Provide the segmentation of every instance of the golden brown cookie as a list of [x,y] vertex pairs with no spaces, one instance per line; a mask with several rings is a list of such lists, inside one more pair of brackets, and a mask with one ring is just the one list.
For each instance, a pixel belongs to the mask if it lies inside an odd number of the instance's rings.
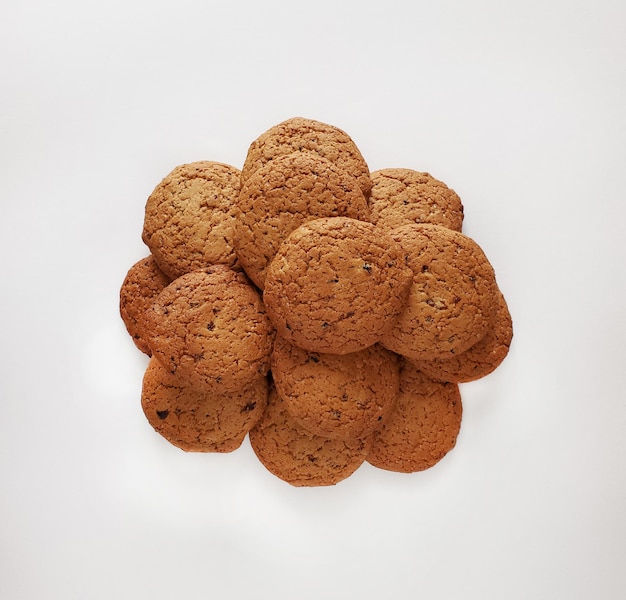
[[460,197],[444,183],[436,179],[427,173],[404,168],[389,168],[376,171],[371,174],[372,188],[370,197],[371,219],[374,224],[389,230],[411,223],[424,223],[441,225],[461,232],[463,220],[463,207]]
[[252,448],[262,464],[274,475],[294,486],[324,486],[333,485],[345,479],[355,472],[364,461],[370,446],[370,440],[335,440],[316,435],[301,427],[289,414],[275,388],[270,386],[268,405],[261,420],[249,433],[249,438]]
[[178,166],[156,186],[146,203],[142,239],[150,249],[158,265],[170,278],[174,279],[186,273],[214,264],[225,264],[235,269],[239,268],[233,246],[233,230],[235,203],[240,187],[240,171],[233,166],[211,161],[200,161]]
[[149,344],[154,354],[169,371],[191,385],[221,392],[237,392],[268,372],[273,335],[273,329],[264,309],[259,292],[242,272],[236,272],[222,264],[180,276],[164,289],[147,312],[149,323]]
[[242,183],[248,178],[251,173],[279,156],[297,151],[310,151],[319,154],[356,179],[365,197],[369,197],[371,184],[368,166],[357,146],[347,133],[334,126],[314,120],[299,117],[295,117],[273,126],[256,139],[250,146],[242,170]]
[[399,389],[399,368],[397,356],[377,344],[358,352],[342,355],[312,353],[294,346],[278,335],[274,344],[271,365],[272,377],[289,413],[299,424],[315,434],[335,439],[363,438],[369,435],[382,423],[392,408]]
[[291,232],[304,223],[320,217],[344,216],[364,220],[369,220],[369,208],[356,179],[316,153],[308,152],[298,152],[287,155],[278,156],[251,173],[243,185],[237,203],[237,213],[235,223],[234,247],[241,264],[248,275],[259,288],[263,289],[267,269],[282,242]]
[[508,354],[513,335],[512,320],[506,301],[502,293],[498,290],[498,308],[493,322],[486,335],[472,347],[463,353],[450,358],[428,361],[415,361],[414,365],[421,371],[433,379],[441,381],[461,383],[475,381],[493,372],[504,360]]
[[412,272],[406,265],[403,250],[390,236],[368,223],[344,217],[315,219],[299,227],[284,241],[269,268],[263,297],[267,311],[279,334],[292,343],[308,351],[344,354],[361,350],[377,342],[404,307],[411,281]]
[[259,421],[267,404],[268,392],[268,377],[259,377],[246,388],[238,392],[223,394],[206,392],[187,385],[161,365],[154,356],[150,361],[144,375],[141,400],[144,413],[151,426],[162,436],[176,447],[189,452],[231,452],[239,448],[249,430]]
[[151,255],[135,263],[129,270],[120,289],[120,314],[126,328],[137,348],[149,356],[151,352],[147,340],[147,326],[145,313],[159,293],[170,283],[170,279],[161,271]]
[[462,414],[462,404],[458,385],[451,383],[434,382],[406,361],[400,373],[400,391],[394,408],[389,417],[379,430],[372,435],[373,442],[367,460],[373,466],[391,471],[407,473],[425,470],[435,465],[454,447],[460,430]]
[[475,241],[459,232],[438,225],[412,224],[394,230],[389,234],[401,248],[413,273],[413,278],[408,299],[401,314],[381,339],[381,343],[387,348],[412,360],[431,360],[448,357],[464,352],[485,336],[497,307],[497,288],[494,271],[483,251]]

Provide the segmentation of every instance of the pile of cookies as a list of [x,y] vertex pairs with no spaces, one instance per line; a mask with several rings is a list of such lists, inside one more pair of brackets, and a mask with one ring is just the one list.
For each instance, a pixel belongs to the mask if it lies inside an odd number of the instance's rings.
[[349,476],[365,462],[382,469],[410,474],[433,466],[454,447],[461,426],[462,406],[458,383],[474,381],[491,373],[506,358],[512,337],[512,320],[489,261],[477,243],[462,233],[463,205],[455,191],[429,174],[404,168],[383,169],[372,173],[354,141],[337,127],[309,119],[293,118],[274,126],[251,143],[242,169],[207,160],[178,166],[158,184],[146,202],[142,238],[151,254],[131,267],[120,289],[120,313],[137,348],[151,357],[144,375],[141,402],[147,421],[166,441],[188,452],[232,452],[248,439],[258,459],[272,474],[295,486],[333,485]]

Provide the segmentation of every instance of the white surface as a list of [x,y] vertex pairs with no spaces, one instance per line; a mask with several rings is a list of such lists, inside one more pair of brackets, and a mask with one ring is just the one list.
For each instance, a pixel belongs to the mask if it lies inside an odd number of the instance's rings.
[[[611,599],[624,597],[626,546],[626,446],[624,168],[626,157],[626,5],[619,1],[346,2],[70,1],[7,1],[0,22],[0,170],[2,295],[0,301],[0,598],[8,600],[146,598],[342,598]],[[270,126],[294,115],[320,119],[345,129],[359,145],[372,170],[396,165],[429,171],[456,189],[466,205],[465,231],[481,244],[494,265],[515,321],[515,338],[509,358],[491,377],[463,387],[464,421],[456,449],[430,472],[406,476],[365,467],[335,488],[294,489],[267,473],[247,445],[231,455],[187,455],[164,443],[149,427],[140,410],[139,392],[146,359],[133,347],[118,316],[118,289],[128,267],[147,253],[140,239],[145,199],[159,180],[179,163],[208,158],[241,166],[250,141]]]

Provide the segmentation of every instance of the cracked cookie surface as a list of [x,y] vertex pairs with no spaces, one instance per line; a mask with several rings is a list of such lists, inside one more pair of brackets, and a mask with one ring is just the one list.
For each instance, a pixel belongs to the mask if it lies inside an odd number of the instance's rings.
[[333,217],[313,220],[299,227],[283,242],[268,270],[263,297],[267,311],[279,334],[306,351],[345,354],[362,350],[378,341],[404,307],[411,282],[412,271],[406,266],[404,253],[396,241],[372,224],[344,217]]
[[260,377],[241,391],[232,393],[208,393],[188,385],[167,370],[154,356],[150,361],[143,378],[141,402],[143,411],[150,425],[171,444],[188,452],[231,452],[240,447],[248,431],[259,421],[267,404],[268,390],[268,377]]
[[404,168],[389,168],[376,171],[371,174],[372,188],[370,198],[371,217],[372,223],[389,230],[411,223],[424,223],[444,226],[461,232],[463,220],[463,207],[460,197],[444,183],[427,173]]
[[461,427],[462,411],[461,395],[457,384],[437,382],[432,380],[405,361],[400,373],[400,391],[395,405],[389,417],[379,430],[372,435],[372,446],[366,460],[375,467],[397,472],[408,473],[425,470],[435,465],[454,447]]
[[323,217],[344,216],[362,220],[369,220],[369,208],[356,179],[316,153],[308,152],[297,152],[276,158],[257,169],[245,180],[238,198],[235,225],[234,247],[241,264],[248,275],[259,288],[263,289],[268,266],[286,237],[301,224],[316,218]]
[[313,433],[335,439],[363,438],[371,434],[387,417],[392,408],[399,389],[399,366],[397,356],[377,344],[358,352],[342,355],[312,353],[294,346],[278,335],[274,344],[271,365],[272,377],[290,415],[301,425]]
[[299,117],[294,117],[272,127],[261,135],[250,145],[242,170],[242,183],[246,180],[252,172],[281,155],[303,150],[315,152],[355,178],[365,197],[369,197],[371,186],[369,168],[359,149],[347,133],[337,127],[315,120]]
[[199,161],[178,166],[158,184],[146,202],[142,239],[149,248],[160,268],[172,279],[195,270],[214,264],[225,264],[236,269],[240,268],[233,247],[233,234],[235,203],[240,187],[240,171],[233,166],[211,161]]
[[435,380],[460,383],[471,382],[486,376],[493,372],[504,360],[508,354],[513,335],[512,319],[505,299],[502,293],[498,290],[498,308],[492,324],[487,333],[480,341],[463,353],[450,358],[428,361],[415,361],[414,365],[424,373]]
[[129,269],[120,289],[120,314],[128,332],[137,348],[150,357],[152,353],[148,343],[146,312],[160,292],[170,283],[170,278],[163,273],[151,255],[137,262]]
[[256,455],[265,468],[279,478],[294,486],[324,486],[333,485],[352,475],[364,462],[371,444],[369,438],[364,440],[335,440],[314,434],[299,425],[288,412],[275,388],[271,385],[267,407],[260,421],[249,433],[249,440]]
[[441,226],[420,224],[404,225],[390,232],[391,237],[400,245],[412,271],[413,275],[408,299],[401,314],[381,339],[381,343],[389,349],[412,360],[431,360],[448,357],[464,352],[479,341],[487,333],[497,306],[497,288],[494,271],[481,248],[470,238],[461,233]]
[[237,391],[268,372],[274,332],[258,292],[245,275],[221,264],[181,276],[175,280],[161,292],[147,312],[150,326],[149,344],[154,354],[167,369],[192,385],[223,392]]

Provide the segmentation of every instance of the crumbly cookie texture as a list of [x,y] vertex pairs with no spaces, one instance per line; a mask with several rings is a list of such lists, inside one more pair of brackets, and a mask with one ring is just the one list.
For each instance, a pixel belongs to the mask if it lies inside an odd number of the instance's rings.
[[135,345],[151,358],[142,383],[142,409],[152,428],[171,444],[189,452],[233,452],[247,436],[260,462],[274,475],[294,486],[329,486],[348,478],[365,461],[380,469],[408,473],[431,468],[455,446],[463,414],[458,385],[491,374],[507,357],[513,334],[512,319],[490,263],[478,243],[461,233],[465,211],[458,193],[428,173],[405,168],[386,168],[371,172],[359,149],[345,131],[320,121],[295,116],[270,128],[250,144],[242,169],[209,160],[176,166],[156,187],[146,203],[142,237],[152,254],[130,268],[120,290],[120,314]]
[[364,438],[380,426],[391,410],[399,390],[399,366],[397,356],[377,344],[358,352],[342,355],[312,353],[294,346],[278,335],[275,341],[272,357],[271,370],[275,386],[284,400],[286,408],[292,417],[301,425],[313,433],[335,439]]
[[268,266],[286,237],[299,226],[306,222],[322,217],[344,216],[362,220],[369,220],[369,208],[356,179],[316,153],[303,151],[277,157],[255,170],[245,181],[237,200],[234,245],[239,261],[250,278],[259,288],[263,289]]
[[306,118],[294,117],[272,127],[253,141],[249,148],[242,170],[242,179],[243,183],[256,170],[279,156],[297,151],[307,151],[314,152],[325,158],[356,179],[365,197],[369,197],[371,186],[369,168],[358,147],[346,132],[332,125]]
[[147,312],[150,324],[150,346],[154,355],[169,371],[191,385],[219,392],[236,392],[268,372],[274,332],[263,306],[260,294],[243,273],[236,272],[223,265],[217,265],[179,277],[163,290]]
[[160,268],[172,279],[195,270],[214,264],[223,264],[239,270],[237,258],[233,246],[233,234],[235,203],[240,190],[240,170],[232,166],[212,161],[199,161],[178,166],[156,186],[146,203],[142,239],[149,248]]
[[393,230],[390,235],[403,251],[413,275],[408,299],[401,314],[381,339],[381,343],[389,349],[412,360],[431,360],[449,357],[464,352],[485,336],[497,307],[497,288],[494,271],[483,251],[475,241],[461,233],[441,226],[418,224],[411,224]]
[[263,297],[267,311],[278,332],[290,342],[308,351],[344,354],[361,350],[377,342],[404,308],[411,282],[412,273],[405,260],[405,255],[400,246],[387,234],[379,230],[372,224],[344,217],[334,217],[314,220],[299,227],[282,244],[268,270]]
[[138,349],[150,357],[152,353],[148,342],[146,315],[146,311],[158,295],[172,281],[159,268],[152,256],[148,256],[135,263],[128,271],[120,289],[120,300],[119,307],[121,317],[129,334]]
[[405,473],[420,471],[430,468],[440,461],[455,445],[460,430],[462,417],[462,403],[458,385],[433,381],[406,361],[400,373],[400,391],[395,406],[386,422],[372,436],[372,446],[367,458],[368,462],[378,468]]
[[372,214],[372,222],[381,227],[391,230],[406,224],[421,223],[440,225],[461,232],[464,214],[461,200],[457,193],[445,184],[428,173],[404,168],[388,168],[376,171],[371,174],[372,188],[369,202]]
[[187,452],[231,452],[240,447],[247,433],[260,419],[267,403],[268,393],[268,377],[259,377],[242,390],[232,393],[208,393],[182,382],[176,375],[172,375],[154,356],[150,361],[144,375],[141,400],[144,413],[151,426],[171,444]]
[[492,324],[486,335],[478,342],[468,350],[461,354],[450,358],[428,361],[417,361],[413,364],[421,371],[433,379],[446,382],[466,383],[477,380],[493,372],[504,360],[508,354],[513,335],[512,319],[505,299],[502,293],[498,289],[498,309]]
[[284,481],[296,487],[309,486],[327,486],[336,484],[353,474],[364,462],[371,444],[370,439],[336,440],[320,436],[310,432],[299,425],[287,411],[283,401],[274,387],[271,387],[267,407],[261,420],[249,433],[249,439],[255,454],[268,471]]

